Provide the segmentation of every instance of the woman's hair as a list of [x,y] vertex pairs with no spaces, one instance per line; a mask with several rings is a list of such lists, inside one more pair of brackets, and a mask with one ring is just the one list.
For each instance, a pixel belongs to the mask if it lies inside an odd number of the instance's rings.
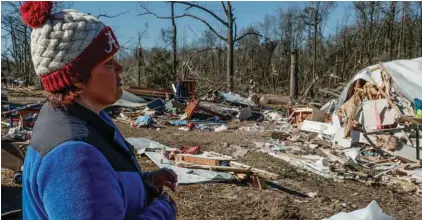
[[83,90],[82,88],[79,88],[74,85],[75,83],[80,83],[84,84],[88,83],[89,80],[91,75],[91,71],[87,71],[86,73],[82,74],[76,79],[72,83],[73,85],[65,88],[57,92],[52,93],[48,93],[47,98],[47,99],[54,107],[58,108],[62,108],[66,109],[67,108],[76,102],[76,101],[80,96]]

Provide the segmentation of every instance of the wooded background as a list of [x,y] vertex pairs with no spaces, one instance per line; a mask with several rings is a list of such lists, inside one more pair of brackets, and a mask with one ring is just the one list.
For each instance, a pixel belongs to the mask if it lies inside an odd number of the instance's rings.
[[[145,2],[136,3],[142,10],[137,17],[148,16],[153,19],[168,19],[170,28],[161,31],[163,41],[167,47],[145,48],[141,41],[148,28],[147,24],[131,45],[122,47],[118,58],[125,68],[122,77],[126,85],[154,88],[167,88],[178,79],[197,79],[198,90],[229,90],[242,93],[255,92],[289,94],[290,78],[296,74],[298,87],[292,91],[294,96],[310,88],[310,95],[316,96],[319,88],[331,89],[340,88],[359,70],[370,65],[397,59],[410,59],[422,56],[422,2],[354,2],[334,31],[328,36],[323,35],[327,18],[336,6],[336,2],[308,2],[305,7],[280,8],[276,13],[268,14],[259,24],[238,30],[236,23],[237,17],[231,2],[220,2],[224,16],[219,16],[199,3],[175,1],[167,3],[172,12],[167,15],[158,14]],[[7,36],[11,38],[12,43],[2,55],[2,61],[7,63],[14,72],[21,73],[27,79],[33,79],[35,75],[30,57],[30,28],[23,25],[18,9],[20,2],[1,2],[8,5],[6,14],[2,9],[2,37]],[[186,17],[200,22],[208,28],[205,32],[198,34],[199,38],[193,41],[177,43],[177,18]],[[55,2],[54,11],[69,7],[69,2]],[[205,13],[218,21],[218,25],[212,24],[200,15]],[[182,15],[174,12],[176,7],[186,9]],[[99,17],[109,15],[95,15]]]

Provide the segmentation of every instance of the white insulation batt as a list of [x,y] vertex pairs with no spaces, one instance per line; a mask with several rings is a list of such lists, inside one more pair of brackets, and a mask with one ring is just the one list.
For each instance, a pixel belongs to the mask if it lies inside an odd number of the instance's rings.
[[[422,57],[410,60],[398,60],[382,63],[387,70],[396,85],[400,93],[408,100],[412,102],[414,98],[422,99]],[[369,71],[380,64],[377,64],[366,68],[360,71],[354,76],[352,80],[348,82],[339,96],[336,108],[336,110],[345,103],[349,90],[350,86],[359,79],[363,79],[367,81],[381,86],[382,82],[381,75],[381,69],[378,69],[372,72]],[[376,82],[373,82],[369,76],[369,73],[372,78]]]

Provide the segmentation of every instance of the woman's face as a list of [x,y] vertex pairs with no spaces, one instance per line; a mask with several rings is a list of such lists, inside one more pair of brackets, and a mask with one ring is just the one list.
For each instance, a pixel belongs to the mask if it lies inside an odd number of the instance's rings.
[[123,70],[122,65],[121,67],[113,57],[109,58],[111,59],[106,60],[93,69],[91,73],[91,77],[88,82],[85,86],[82,93],[85,97],[89,99],[91,103],[95,103],[100,106],[106,107],[114,103],[121,98],[122,94],[121,81],[120,74]]

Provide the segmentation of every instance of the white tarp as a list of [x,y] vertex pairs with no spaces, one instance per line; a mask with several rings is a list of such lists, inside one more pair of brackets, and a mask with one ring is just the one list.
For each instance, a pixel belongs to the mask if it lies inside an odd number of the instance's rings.
[[[393,80],[402,95],[408,100],[413,102],[413,99],[416,98],[422,99],[422,58],[417,58],[412,60],[397,60],[383,63]],[[376,70],[372,72],[369,71],[380,64],[377,64],[366,68],[360,71],[356,74],[352,80],[350,80],[341,93],[338,99],[336,110],[345,102],[349,91],[350,86],[358,79],[363,79],[369,82],[375,83],[380,87],[382,82],[381,75],[381,69]],[[375,82],[373,82],[369,76],[369,73],[372,78]]]
[[155,152],[144,152],[157,166],[161,168],[165,167],[173,170],[178,176],[178,185],[189,184],[199,183],[218,182],[223,182],[235,179],[233,175],[229,173],[198,169],[193,169],[178,167],[174,165],[174,161],[166,160],[161,153]]
[[375,200],[374,200],[365,208],[353,211],[348,213],[342,212],[339,213],[329,218],[328,220],[393,220],[397,219],[384,213]]
[[163,145],[159,143],[146,138],[140,138],[130,137],[126,139],[131,145],[133,145],[136,150],[139,150],[148,148],[167,149],[173,149],[165,145]]
[[[212,171],[209,170],[193,169],[178,167],[174,165],[174,161],[167,160],[161,153],[155,152],[144,152],[157,166],[161,168],[165,167],[173,170],[178,176],[178,184],[193,184],[197,183],[218,182],[233,180],[235,179],[233,175],[229,173]],[[141,151],[147,148],[172,149],[172,148],[146,138],[132,138],[134,137],[125,139],[138,151]]]

